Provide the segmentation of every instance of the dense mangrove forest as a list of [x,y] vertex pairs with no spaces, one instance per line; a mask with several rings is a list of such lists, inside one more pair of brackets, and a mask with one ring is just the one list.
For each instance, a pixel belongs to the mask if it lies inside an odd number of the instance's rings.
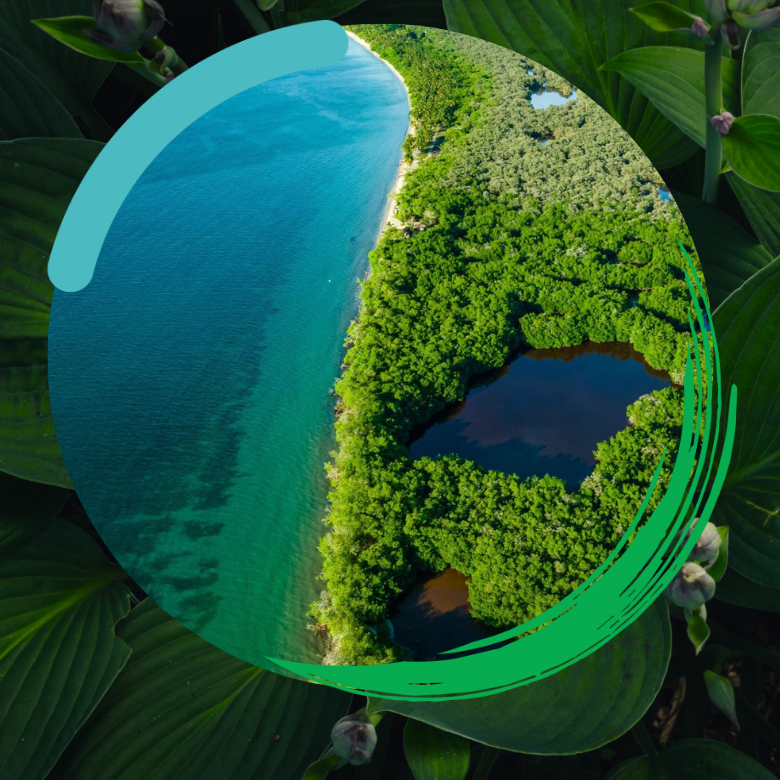
[[[451,568],[468,577],[471,615],[493,629],[508,629],[536,616],[569,594],[604,560],[634,518],[665,449],[666,463],[648,509],[652,510],[667,487],[682,417],[682,380],[690,339],[688,320],[691,304],[678,237],[697,262],[691,241],[675,203],[658,195],[663,182],[634,141],[585,94],[538,111],[529,98],[546,90],[572,96],[570,84],[514,52],[467,37],[399,25],[374,25],[353,29],[402,74],[410,92],[414,135],[408,136],[404,152],[416,161],[399,197],[397,215],[403,228],[388,228],[370,257],[371,275],[362,283],[360,316],[349,327],[343,373],[336,386],[336,450],[327,466],[331,489],[322,549],[324,591],[312,610],[312,622],[329,633],[328,664],[384,663],[409,657],[385,625],[393,605],[424,576]],[[576,346],[586,342],[630,344],[652,368],[669,376],[669,386],[637,398],[626,410],[625,428],[596,447],[594,470],[573,491],[557,476],[529,477],[490,470],[455,455],[411,459],[408,442],[414,429],[465,397],[474,377],[503,366],[525,350]],[[445,137],[437,155],[425,151],[437,132]]]

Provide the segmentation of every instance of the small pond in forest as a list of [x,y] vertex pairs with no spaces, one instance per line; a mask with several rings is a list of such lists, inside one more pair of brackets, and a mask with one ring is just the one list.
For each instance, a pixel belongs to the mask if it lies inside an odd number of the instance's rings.
[[414,432],[409,446],[412,459],[452,454],[471,460],[488,469],[517,474],[524,478],[549,474],[562,478],[572,490],[594,469],[596,446],[627,426],[626,407],[643,395],[670,385],[669,375],[651,368],[630,344],[586,342],[578,347],[528,350],[499,370],[479,377],[472,385],[464,402],[438,415],[424,428]]
[[545,109],[551,106],[563,105],[572,102],[576,102],[577,98],[577,91],[573,89],[570,96],[566,97],[554,90],[543,89],[540,91],[536,92],[531,95],[530,100],[531,104],[534,109]]
[[421,661],[430,660],[437,654],[502,632],[490,628],[470,616],[467,581],[464,575],[452,568],[438,574],[430,575],[400,601],[391,616],[394,640],[412,651],[414,660]]

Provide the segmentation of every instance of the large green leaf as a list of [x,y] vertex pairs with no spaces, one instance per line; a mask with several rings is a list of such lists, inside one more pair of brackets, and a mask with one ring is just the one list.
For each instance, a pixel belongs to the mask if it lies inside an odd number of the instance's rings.
[[417,25],[443,29],[447,27],[441,0],[365,0],[361,4],[336,19],[340,24],[374,24],[397,23]]
[[[661,752],[659,758],[669,780],[768,780],[775,777],[753,759],[726,744],[711,739],[687,739],[675,743]],[[652,771],[649,759],[644,757],[631,759],[618,766],[607,775],[605,780],[656,780],[658,774]]]
[[61,753],[103,697],[131,654],[126,644],[114,635],[114,625],[129,612],[129,589],[119,580],[127,575],[118,566],[109,564],[97,545],[80,528],[59,519],[45,529],[0,557],[0,758],[0,775],[6,780],[31,780],[46,777]]
[[754,187],[731,172],[726,175],[728,181],[738,198],[753,229],[763,245],[774,258],[780,255],[780,193],[772,192]]
[[110,135],[110,129],[95,113],[91,105],[92,97],[112,69],[113,63],[87,57],[65,46],[34,25],[30,20],[50,17],[92,14],[92,3],[88,0],[14,0],[10,2],[0,2],[0,46],[14,56],[39,79],[70,112],[81,117],[100,140],[107,140]]
[[180,624],[146,598],[117,629],[117,633],[134,651],[129,663],[63,757],[56,770],[58,780],[166,780],[174,778],[192,780],[297,780],[329,744],[332,725],[346,713],[352,696],[329,687],[294,680],[254,667],[216,648]]
[[776,192],[780,192],[780,118],[766,114],[754,114],[735,118],[728,133],[722,137],[724,155],[735,174],[754,186]]
[[[704,53],[696,50],[675,47],[651,46],[624,52],[607,63],[606,69],[620,73],[651,101],[658,110],[701,147],[705,146],[706,118],[704,87]],[[735,115],[740,114],[739,87],[740,68],[738,61],[724,58],[722,63],[723,91],[724,107]]]
[[416,780],[464,780],[468,772],[470,763],[470,744],[468,740],[452,733],[435,728],[420,721],[411,719],[406,722],[403,739],[405,756]]
[[780,338],[780,257],[753,276],[727,299],[714,313],[714,324],[718,336],[724,391],[736,383],[738,390],[736,433],[729,473],[713,514],[716,525],[729,527],[729,564],[744,576],[768,587],[780,587],[780,421],[780,361],[776,360]]
[[748,35],[742,59],[742,114],[768,114],[780,117],[780,27],[771,27],[761,31],[753,31]]
[[647,710],[662,686],[671,651],[671,634],[667,606],[660,598],[639,618],[603,647],[575,664],[545,679],[493,696],[449,702],[418,702],[370,699],[369,712],[393,711],[469,738],[508,750],[539,754],[570,754],[592,750],[615,739],[631,728]]
[[780,612],[780,588],[770,588],[752,581],[741,575],[732,568],[728,568],[722,579],[717,584],[715,598],[727,603],[758,610]]
[[47,340],[49,312],[53,291],[47,272],[48,257],[61,220],[81,180],[103,146],[99,143],[80,139],[25,139],[0,143],[0,470],[25,479],[72,488],[59,449],[50,408],[47,368]]
[[45,486],[0,472],[0,553],[17,544],[49,523],[64,505],[70,492],[60,487]]
[[[555,71],[579,88],[609,112],[633,137],[657,168],[669,167],[683,161],[696,151],[695,144],[669,120],[662,116],[644,95],[618,73],[600,70],[602,65],[626,50],[644,46],[670,45],[703,49],[703,43],[681,32],[663,33],[650,30],[629,8],[637,4],[634,0],[462,0],[443,0],[449,28],[511,48]],[[675,0],[675,6],[699,16],[706,16],[703,0]]]
[[297,24],[326,19],[332,19],[351,10],[360,4],[363,0],[299,0],[296,4],[296,10],[285,10],[282,14],[287,24]]
[[726,213],[692,196],[674,192],[673,196],[681,211],[693,239],[703,270],[711,308],[715,309],[735,290],[749,278],[773,260],[764,247],[748,234]]
[[51,137],[80,138],[81,134],[76,124],[65,109],[43,85],[14,57],[4,50],[0,48],[0,141],[26,137]]

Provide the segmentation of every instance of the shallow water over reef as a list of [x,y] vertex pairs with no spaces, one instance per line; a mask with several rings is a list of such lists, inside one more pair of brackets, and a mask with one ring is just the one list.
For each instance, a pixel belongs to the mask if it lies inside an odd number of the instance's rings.
[[586,342],[576,347],[529,350],[499,370],[482,376],[471,387],[464,402],[435,417],[427,427],[414,432],[410,445],[410,456],[414,459],[454,454],[490,469],[517,474],[524,478],[549,474],[565,480],[571,490],[592,472],[595,462],[594,451],[599,442],[605,441],[627,426],[626,407],[641,396],[670,385],[669,375],[651,368],[630,344]]

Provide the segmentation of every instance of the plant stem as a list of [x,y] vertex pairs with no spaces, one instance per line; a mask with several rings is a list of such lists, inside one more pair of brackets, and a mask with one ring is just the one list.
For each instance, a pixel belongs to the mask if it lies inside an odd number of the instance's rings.
[[651,772],[650,777],[654,780],[668,780],[668,776],[642,720],[639,720],[632,728],[632,732],[640,747],[647,754]]
[[145,42],[143,46],[154,55],[166,48],[168,55],[166,65],[174,74],[178,75],[189,69],[185,62],[181,60],[173,48],[168,46],[157,36]]
[[271,28],[253,0],[234,0],[235,4],[246,20],[257,34],[263,34],[271,31]]
[[722,112],[722,43],[719,25],[714,25],[710,33],[714,43],[705,47],[705,102],[706,124],[704,180],[702,198],[704,202],[712,204],[716,203],[719,181],[719,173],[722,167],[722,136],[713,126],[710,121],[712,117]]
[[161,75],[150,70],[149,69],[148,64],[136,65],[125,63],[133,72],[139,74],[141,77],[155,85],[155,87],[160,88],[167,85],[166,79]]

